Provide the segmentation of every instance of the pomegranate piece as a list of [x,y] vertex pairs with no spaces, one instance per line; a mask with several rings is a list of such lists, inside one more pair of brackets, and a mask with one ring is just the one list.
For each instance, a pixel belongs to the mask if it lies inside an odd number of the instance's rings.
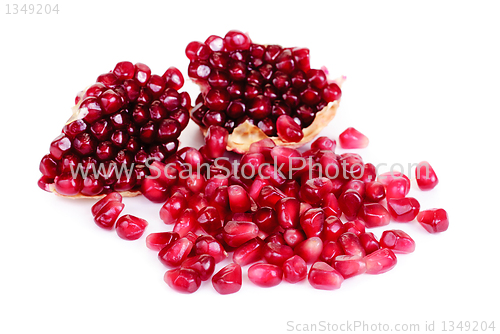
[[196,236],[192,237],[189,233],[188,235],[175,241],[171,245],[167,245],[158,253],[158,257],[161,262],[166,265],[172,267],[177,267],[181,265],[188,256],[192,249],[196,240]]
[[109,203],[114,201],[117,202],[122,202],[122,197],[119,193],[115,192],[112,192],[107,195],[94,204],[91,209],[92,214],[94,217],[98,214],[101,209]]
[[333,193],[329,193],[331,194],[326,194],[322,201],[321,206],[325,214],[325,217],[330,218],[328,217],[334,216],[339,218],[342,214],[337,199]]
[[345,254],[346,255],[350,255],[359,257],[363,257],[367,254],[366,253],[360,242],[360,241],[357,235],[351,232],[346,232],[339,237],[338,241],[343,250]]
[[284,262],[282,267],[284,280],[292,284],[298,283],[303,280],[307,277],[307,264],[300,256],[296,255],[288,259]]
[[338,217],[334,216],[330,216],[325,220],[324,225],[322,236],[323,240],[326,241],[336,241],[340,235],[344,233],[343,223],[342,222]]
[[336,141],[333,139],[327,138],[329,137],[321,136],[323,137],[318,137],[311,145],[311,150],[315,151],[318,150],[322,150],[335,151],[336,145]]
[[433,189],[437,185],[439,181],[435,172],[431,166],[427,161],[423,161],[418,164],[415,172],[417,183],[420,189],[425,191]]
[[358,214],[358,217],[363,220],[368,228],[383,226],[388,225],[390,221],[391,216],[385,207],[378,203],[366,203],[362,205],[360,210]]
[[104,206],[100,210],[94,218],[95,223],[100,227],[106,229],[112,229],[118,217],[123,210],[124,204],[120,202],[116,201],[110,201]]
[[277,219],[277,221],[282,228],[286,229],[298,227],[299,223],[300,215],[300,202],[295,198],[289,197],[281,199],[276,203],[275,208]]
[[244,266],[257,261],[261,260],[263,256],[263,251],[265,244],[263,240],[257,237],[246,242],[242,245],[237,248],[233,253],[233,261],[241,266]]
[[223,231],[223,236],[224,240],[229,246],[233,247],[237,247],[248,241],[258,236],[259,229],[255,223],[249,222],[244,222],[230,221],[224,226]]
[[299,142],[303,139],[304,135],[300,126],[300,125],[295,122],[290,116],[286,115],[282,115],[277,118],[276,124],[277,132],[279,138],[285,142]]
[[228,133],[227,130],[220,126],[215,125],[211,125],[208,129],[207,134],[205,137],[205,141],[207,149],[207,153],[209,157],[213,159],[217,158],[222,157],[226,149],[228,137]]
[[224,248],[213,236],[209,235],[201,235],[196,239],[193,250],[196,255],[206,254],[211,255],[214,259],[216,264],[227,258],[227,253]]
[[323,241],[318,237],[312,237],[305,240],[296,246],[294,250],[295,254],[301,257],[308,264],[316,262],[319,258],[323,250]]
[[333,190],[333,186],[331,181],[325,177],[317,178],[310,179],[301,186],[300,192],[300,196],[302,200],[312,205],[320,203],[323,198]]
[[271,264],[257,263],[248,268],[248,277],[251,282],[261,287],[272,287],[277,285],[281,283],[283,276],[283,270],[278,266]]
[[176,221],[172,231],[178,233],[180,237],[184,237],[190,232],[194,232],[198,228],[198,224],[196,214],[193,209],[187,208],[180,216]]
[[164,281],[173,289],[179,292],[184,293],[192,293],[198,290],[201,284],[201,280],[198,273],[195,270],[187,268],[178,268],[167,271],[164,276]]
[[142,236],[148,224],[146,220],[130,215],[125,215],[120,217],[116,223],[116,230],[119,237],[126,240],[136,240]]
[[415,243],[413,239],[405,232],[401,230],[387,230],[389,231],[384,231],[380,239],[380,246],[383,248],[387,248],[392,250],[397,253],[412,253],[415,249]]
[[308,238],[317,236],[321,236],[323,229],[324,221],[325,219],[323,210],[319,208],[311,208],[301,215],[300,220],[300,224],[305,234]]
[[380,245],[374,234],[370,232],[361,233],[358,237],[362,246],[367,254],[370,254],[379,249],[380,249]]
[[211,255],[205,254],[201,254],[188,258],[181,263],[181,268],[191,269],[197,272],[202,282],[210,279],[215,269],[215,259]]
[[223,222],[220,218],[219,213],[215,207],[211,206],[207,206],[200,211],[197,216],[198,223],[201,228],[207,233],[211,235],[217,234],[223,227]]
[[415,198],[407,197],[405,198],[401,198],[397,199],[393,198],[389,198],[387,201],[388,210],[392,217],[396,222],[409,222],[415,219],[418,215],[420,208],[420,204]]
[[320,261],[313,264],[308,274],[308,280],[311,286],[317,289],[326,290],[332,290],[340,288],[341,285],[344,279],[342,275],[336,270],[326,263]]
[[350,127],[343,132],[339,135],[339,142],[341,147],[345,149],[356,149],[365,148],[368,146],[369,142],[368,138],[363,134],[354,128]]
[[379,202],[385,198],[386,196],[385,188],[383,184],[379,182],[375,181],[371,181],[373,182],[368,182],[366,183],[365,196],[365,200],[369,202]]
[[300,229],[296,229],[290,228],[286,230],[285,230],[283,234],[283,240],[284,238],[286,244],[293,248],[294,248],[299,244],[306,239],[306,237],[304,233]]
[[366,264],[364,259],[356,256],[344,255],[340,255],[335,258],[333,262],[333,267],[346,279],[358,275],[362,274],[366,272]]
[[255,211],[252,218],[252,222],[257,225],[260,231],[267,233],[272,233],[278,226],[277,214],[272,208],[268,207],[262,207]]
[[173,232],[162,232],[158,233],[153,233],[149,234],[146,238],[146,245],[149,249],[157,251],[159,251],[167,246],[168,246],[172,245],[175,241],[179,239],[179,235],[177,233]]
[[320,256],[320,260],[330,265],[333,265],[333,261],[337,256],[345,254],[342,248],[338,242],[334,241],[328,241],[324,243],[324,244],[322,252]]
[[358,236],[363,233],[365,232],[365,223],[361,220],[359,219],[355,219],[355,220],[347,222],[343,225],[342,229],[343,233],[350,232],[351,232]]
[[278,266],[282,266],[285,261],[294,255],[294,250],[289,246],[278,243],[269,242],[264,245],[262,250],[263,256],[267,263],[273,264]]
[[347,220],[352,220],[356,218],[359,211],[363,203],[363,199],[357,191],[353,189],[348,189],[342,193],[338,200],[339,207],[344,214]]
[[[387,187],[391,181],[395,180],[396,179],[403,179],[406,184],[405,188],[407,192],[408,191],[410,190],[411,183],[408,177],[402,173],[397,171],[390,171],[392,172],[388,172],[381,174],[377,177],[377,181],[381,183],[385,186]],[[407,193],[406,191],[405,196],[406,197]]]
[[273,208],[279,200],[285,198],[286,196],[278,189],[272,186],[268,185],[262,188],[259,195],[256,201],[259,205],[261,207],[269,207]]
[[[61,195],[81,197],[102,195],[115,191],[131,196],[137,195],[141,192],[150,200],[160,203],[165,201],[167,196],[166,185],[159,184],[158,180],[145,178],[138,180],[136,176],[146,166],[148,170],[152,166],[145,163],[151,159],[164,161],[177,150],[179,135],[189,119],[190,99],[188,93],[178,93],[184,81],[181,73],[173,67],[169,68],[163,77],[153,74],[148,66],[140,63],[119,62],[112,71],[101,75],[97,78],[97,82],[78,95],[71,119],[63,128],[61,134],[50,145],[49,154],[43,157],[39,167],[42,174],[53,179],[54,187],[48,187]],[[88,173],[90,168],[108,177],[103,178],[91,177]],[[107,173],[101,170],[111,165],[115,166]],[[74,177],[70,177],[68,173],[72,166],[75,172]],[[83,170],[84,159],[86,166]]]
[[241,266],[235,263],[231,263],[223,268],[212,277],[212,284],[214,288],[218,293],[223,295],[227,294],[231,294],[237,292],[241,289],[242,283],[242,271]]
[[386,195],[387,199],[396,198],[403,198],[408,194],[410,189],[406,179],[402,178],[396,178],[392,180],[391,180],[386,187]]
[[166,224],[174,224],[184,211],[187,207],[187,201],[185,197],[180,192],[176,192],[167,200],[160,210],[160,217],[162,221]]
[[366,274],[379,274],[384,273],[392,269],[397,263],[397,257],[391,249],[386,248],[382,248],[370,254],[365,257],[366,267]]
[[449,226],[449,222],[447,212],[443,209],[432,209],[419,212],[417,216],[417,220],[421,226],[425,228],[428,233],[434,233],[443,232],[447,230]]
[[231,211],[238,213],[249,211],[251,206],[250,198],[247,193],[245,189],[241,186],[237,185],[233,185],[228,187],[228,191],[229,203]]

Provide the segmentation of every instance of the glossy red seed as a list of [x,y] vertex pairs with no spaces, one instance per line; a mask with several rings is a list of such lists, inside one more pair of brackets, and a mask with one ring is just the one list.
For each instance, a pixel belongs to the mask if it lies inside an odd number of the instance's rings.
[[439,181],[435,172],[430,164],[426,161],[421,161],[417,166],[415,173],[416,178],[417,182],[419,188],[424,191],[433,189],[437,185]]
[[141,192],[146,198],[155,203],[162,203],[166,201],[168,197],[168,189],[161,183],[157,179],[145,178],[141,185]]
[[105,206],[101,208],[94,218],[94,222],[100,227],[104,229],[112,229],[121,212],[123,211],[124,205],[123,203],[116,201],[109,201]]
[[304,213],[300,218],[300,225],[304,231],[304,232],[308,238],[321,236],[323,228],[325,217],[323,210],[320,208],[311,208]]
[[231,30],[225,35],[224,40],[224,45],[228,51],[237,50],[247,50],[250,48],[251,42],[250,38],[245,34],[240,31],[236,30]]
[[347,222],[343,225],[342,229],[344,233],[347,232],[351,232],[358,236],[363,233],[365,232],[365,224],[362,220],[358,219],[355,219],[355,220]]
[[223,222],[220,218],[219,213],[215,207],[211,206],[207,206],[198,213],[197,219],[200,226],[205,232],[211,235],[215,235],[221,230],[223,226]]
[[218,293],[223,295],[230,294],[237,292],[241,289],[242,283],[242,271],[241,266],[235,263],[231,263],[223,268],[212,277],[212,284],[214,288]]
[[351,232],[347,232],[339,236],[338,241],[343,250],[345,254],[346,255],[350,255],[354,256],[363,257],[367,254],[366,253],[360,242],[360,241],[357,235]]
[[201,235],[196,239],[193,250],[196,255],[207,254],[213,257],[216,264],[227,258],[227,254],[223,247],[213,236],[209,235]]
[[409,191],[409,189],[407,181],[403,178],[396,178],[389,182],[389,183],[386,187],[386,195],[387,199],[396,198],[404,198]]
[[205,141],[207,148],[207,153],[209,157],[214,159],[217,158],[222,157],[226,149],[228,137],[228,133],[227,130],[219,126],[212,125],[209,128],[205,137]]
[[304,233],[300,229],[288,228],[290,229],[286,229],[283,233],[283,240],[284,238],[286,244],[291,247],[294,248],[299,244],[305,240],[306,240],[306,237]]
[[116,223],[116,230],[119,237],[126,240],[135,240],[141,237],[149,223],[145,220],[132,215],[125,215],[120,217]]
[[389,225],[391,216],[385,207],[378,203],[366,203],[361,206],[358,217],[363,220],[368,228]]
[[192,293],[198,290],[201,284],[201,280],[197,272],[191,269],[185,268],[179,268],[167,271],[164,276],[164,281],[173,289],[179,292],[184,293]]
[[151,76],[151,72],[150,68],[146,65],[141,63],[136,63],[135,66],[135,73],[134,77],[137,82],[142,86],[145,86]]
[[192,237],[188,234],[186,237],[180,238],[171,244],[166,246],[158,253],[158,257],[160,261],[164,264],[171,267],[176,267],[181,265],[188,256],[191,251],[196,240],[192,240]]
[[364,259],[356,256],[340,255],[335,258],[333,262],[333,267],[346,279],[358,275],[362,274],[366,272],[366,264]]
[[336,141],[325,136],[321,136],[323,137],[318,137],[311,145],[311,149],[315,151],[316,150],[324,150],[335,151],[336,145]]
[[420,209],[420,205],[418,201],[414,198],[410,197],[404,198],[388,198],[387,203],[388,210],[392,217],[396,222],[409,222],[415,219],[418,214]]
[[174,67],[171,67],[167,69],[167,70],[162,76],[165,81],[166,87],[172,88],[176,90],[177,90],[181,89],[184,83],[184,79],[182,74],[178,69]]
[[363,200],[361,196],[358,192],[353,189],[348,189],[342,193],[338,200],[339,206],[341,210],[345,215],[346,219],[351,220],[355,219],[362,204],[363,204]]
[[294,255],[294,250],[289,246],[273,242],[269,242],[264,245],[262,250],[263,256],[267,263],[273,264],[278,266],[282,266],[285,261]]
[[380,245],[377,239],[373,233],[369,232],[361,233],[358,237],[360,241],[361,244],[365,250],[366,254],[369,254],[379,249],[380,249]]
[[371,181],[373,182],[367,182],[366,185],[365,196],[365,200],[369,202],[379,202],[385,198],[386,197],[385,188],[383,184],[379,182],[375,181]]
[[257,237],[259,230],[256,224],[249,222],[244,222],[230,221],[224,226],[223,231],[223,236],[224,240],[229,246],[233,247],[237,247],[241,245],[247,241]]
[[278,136],[281,139],[286,142],[297,142],[301,141],[304,135],[301,128],[293,119],[293,118],[287,115],[282,115],[277,118],[276,124]]
[[340,87],[335,83],[329,83],[322,91],[322,98],[327,102],[332,102],[340,99],[342,94]]
[[300,211],[300,202],[296,198],[288,197],[279,200],[275,205],[275,209],[276,213],[277,221],[281,227],[285,229],[299,227]]
[[326,290],[332,290],[340,288],[341,285],[344,279],[340,273],[336,270],[326,263],[322,262],[315,262],[311,268],[308,275],[308,280],[311,286],[317,289]]
[[191,269],[197,272],[201,280],[202,281],[206,281],[211,277],[215,270],[215,262],[214,258],[210,255],[206,254],[202,254],[191,257],[187,259],[181,264],[181,268]]
[[117,77],[118,79],[122,80],[131,79],[134,77],[135,69],[134,65],[130,62],[126,61],[125,61],[117,63],[113,71],[113,72]]
[[316,262],[319,258],[323,250],[323,244],[322,240],[318,237],[312,237],[305,240],[301,243],[296,246],[294,250],[295,254],[299,256],[307,262],[305,263],[312,263]]
[[331,216],[325,219],[322,235],[323,240],[326,241],[336,241],[340,235],[344,233],[344,230],[342,221],[338,217],[334,216]]
[[343,132],[339,135],[339,142],[342,148],[347,149],[357,149],[364,148],[368,146],[369,142],[368,138],[363,134],[354,128],[350,127]]
[[181,193],[177,192],[172,195],[162,207],[160,210],[160,217],[165,224],[174,224],[176,220],[180,217],[187,207],[187,201],[185,197]]
[[171,246],[174,242],[180,238],[178,234],[174,232],[160,232],[158,233],[153,233],[149,234],[146,238],[146,246],[150,249],[155,251],[159,251],[164,248],[168,246]]
[[178,233],[180,237],[184,237],[190,232],[194,232],[198,228],[198,224],[196,214],[192,209],[188,208],[184,210],[184,211],[175,222],[175,224],[172,231]]
[[333,186],[330,180],[324,176],[320,178],[316,178],[310,179],[302,185],[300,192],[300,196],[301,200],[308,203],[312,205],[319,204],[327,194],[328,194],[333,190]]
[[244,266],[258,261],[262,259],[263,255],[263,250],[265,243],[260,238],[256,237],[246,242],[237,248],[233,253],[233,261],[241,266]]
[[277,215],[276,211],[269,207],[261,207],[255,211],[252,218],[252,222],[257,225],[260,231],[267,233],[271,233],[277,229],[278,225]]
[[248,194],[244,188],[238,185],[232,185],[228,187],[228,191],[229,203],[231,211],[238,213],[245,212],[250,210],[251,203],[250,202],[250,198]]
[[387,248],[392,250],[397,253],[412,253],[415,249],[415,243],[413,239],[405,232],[401,230],[387,230],[389,231],[384,231],[380,239],[380,246],[383,248]]
[[320,256],[320,260],[330,265],[333,265],[333,261],[337,256],[345,254],[342,248],[338,242],[334,241],[328,241],[324,243],[322,252]]
[[117,201],[115,202],[120,202],[122,201],[122,197],[119,193],[115,192],[111,192],[101,199],[94,204],[91,209],[92,215],[95,217],[102,208],[110,202]]
[[406,184],[405,188],[408,192],[409,191],[411,184],[411,183],[408,177],[402,173],[397,171],[393,171],[389,172],[383,173],[377,177],[377,181],[381,183],[385,186],[387,187],[391,181],[395,180],[396,179],[402,179],[404,180]]
[[338,201],[334,194],[330,193],[331,194],[326,194],[322,200],[321,206],[325,214],[326,219],[327,218],[332,216],[337,217],[341,217],[342,213],[339,206]]
[[432,209],[419,212],[417,216],[417,220],[420,224],[423,227],[430,233],[434,233],[443,232],[447,230],[449,226],[449,221],[447,213],[444,209]]
[[64,195],[69,196],[73,196],[78,194],[81,190],[83,186],[83,180],[78,176],[74,179],[71,173],[63,173],[54,178],[54,182],[55,188],[58,193]]
[[384,273],[392,269],[397,263],[397,257],[391,249],[384,248],[380,248],[382,249],[377,250],[370,254],[365,257],[366,267],[366,274],[379,274]]
[[248,277],[251,282],[261,287],[272,287],[277,285],[281,283],[283,275],[282,269],[278,266],[271,264],[258,263],[251,266],[248,270]]
[[307,265],[305,261],[299,256],[295,255],[284,262],[282,267],[284,280],[289,283],[294,284],[303,280],[307,277]]

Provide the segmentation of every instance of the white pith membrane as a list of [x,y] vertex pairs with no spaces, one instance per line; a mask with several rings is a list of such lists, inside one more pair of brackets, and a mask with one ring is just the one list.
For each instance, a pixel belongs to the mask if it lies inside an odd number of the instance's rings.
[[[334,117],[339,106],[340,100],[341,99],[328,103],[328,105],[316,114],[314,121],[307,127],[302,129],[304,136],[300,142],[287,142],[282,140],[278,137],[268,137],[261,129],[247,121],[246,121],[234,128],[233,132],[228,137],[227,150],[232,151],[236,153],[243,154],[249,151],[249,148],[252,143],[268,138],[272,139],[278,147],[279,146],[294,148],[298,148],[312,141],[329,123]],[[327,82],[332,83],[336,83],[340,88],[347,77],[343,76]],[[200,126],[200,129],[204,136],[207,134],[208,128]],[[194,110],[198,105],[193,108]]]

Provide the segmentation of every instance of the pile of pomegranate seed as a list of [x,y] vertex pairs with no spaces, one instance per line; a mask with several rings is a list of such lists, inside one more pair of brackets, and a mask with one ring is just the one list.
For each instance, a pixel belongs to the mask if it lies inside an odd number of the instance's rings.
[[[152,74],[149,67],[141,63],[119,62],[113,71],[100,75],[96,82],[76,97],[75,114],[64,127],[61,134],[50,144],[50,153],[44,156],[40,163],[40,170],[43,175],[39,182],[41,188],[48,191],[55,189],[59,194],[67,196],[94,196],[114,192],[138,191],[148,170],[145,166],[148,157],[163,162],[176,152],[179,144],[178,137],[189,121],[190,97],[186,92],[179,93],[178,90],[183,86],[184,78],[178,69],[171,67],[161,76]],[[119,178],[116,171],[125,167],[130,173],[123,172]],[[155,187],[149,183],[144,187]]]
[[[253,284],[263,287],[274,287],[284,281],[294,283],[307,279],[312,287],[327,290],[338,289],[344,280],[360,274],[380,274],[391,270],[397,263],[396,254],[412,253],[415,249],[415,242],[408,234],[398,228],[385,230],[379,239],[366,229],[387,225],[392,221],[404,223],[416,220],[430,233],[446,231],[448,224],[447,214],[442,208],[420,212],[420,204],[415,198],[407,197],[410,187],[410,180],[406,175],[396,172],[377,175],[373,165],[363,161],[360,155],[353,153],[335,154],[336,142],[326,137],[321,137],[311,144],[311,150],[302,153],[295,149],[277,146],[269,139],[252,144],[250,151],[242,156],[238,164],[230,164],[228,160],[212,158],[194,148],[186,147],[175,153],[172,166],[162,164],[162,173],[158,179],[169,191],[170,195],[159,211],[164,223],[173,226],[171,232],[151,233],[146,240],[148,248],[157,251],[159,260],[169,268],[164,277],[166,283],[178,292],[192,293],[211,277],[214,289],[223,295],[240,291],[244,266],[248,266],[248,278]],[[205,148],[212,147],[205,152],[219,152],[212,156],[222,156],[228,131],[212,124]],[[425,191],[437,185],[437,177],[428,163],[422,162],[415,173],[422,173]],[[356,147],[367,138],[356,130],[347,130],[357,136],[342,136],[343,145]],[[216,265],[227,258],[232,253],[232,262],[214,274]],[[199,172],[188,175],[187,169],[207,163]],[[260,171],[260,175],[250,176],[252,171]],[[297,158],[304,158],[304,163],[296,163]]]
[[285,48],[279,45],[262,45],[253,43],[247,34],[232,29],[223,37],[212,35],[204,43],[191,41],[186,48],[186,55],[190,60],[188,74],[201,88],[202,92],[196,100],[196,105],[191,114],[192,118],[198,125],[208,128],[212,125],[224,127],[230,133],[239,125],[246,121],[258,127],[269,137],[276,136],[287,142],[299,142],[303,137],[302,129],[312,124],[318,111],[326,107],[328,103],[340,99],[341,91],[337,84],[328,80],[325,72],[320,69],[310,69],[309,48]]

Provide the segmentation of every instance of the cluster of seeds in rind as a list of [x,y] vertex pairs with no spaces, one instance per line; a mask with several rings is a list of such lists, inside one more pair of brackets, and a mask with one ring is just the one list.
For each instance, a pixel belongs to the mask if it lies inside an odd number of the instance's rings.
[[[191,101],[187,92],[177,92],[184,85],[184,78],[178,69],[171,67],[161,76],[152,74],[149,67],[141,63],[119,62],[111,72],[100,75],[95,83],[76,97],[76,112],[71,122],[65,125],[61,134],[50,144],[50,153],[42,158],[40,169],[43,175],[39,182],[41,188],[49,191],[49,185],[53,183],[58,194],[69,196],[79,195],[92,196],[116,191],[123,192],[138,189],[148,170],[143,167],[148,158],[163,161],[176,152],[179,144],[178,139],[181,132],[188,124]],[[132,175],[123,174],[117,179],[115,168],[135,166]],[[84,170],[90,170],[87,177],[73,177],[71,170],[76,171],[79,163]],[[102,170],[98,177],[95,177],[92,167],[97,171]]]
[[[204,42],[190,42],[186,49],[186,54],[190,61],[187,74],[201,87],[202,92],[196,101],[196,105],[192,112],[192,119],[199,125],[207,128],[212,125],[223,126],[230,133],[240,124],[247,121],[257,126],[269,137],[281,135],[276,120],[283,115],[289,116],[302,128],[308,127],[314,120],[317,112],[322,110],[328,103],[340,99],[341,91],[337,84],[329,82],[323,69],[310,69],[309,52],[308,48],[284,48],[278,45],[267,45],[254,44],[246,34],[234,30],[228,32],[224,38],[212,35]],[[295,141],[297,138],[281,138],[286,141]]]

